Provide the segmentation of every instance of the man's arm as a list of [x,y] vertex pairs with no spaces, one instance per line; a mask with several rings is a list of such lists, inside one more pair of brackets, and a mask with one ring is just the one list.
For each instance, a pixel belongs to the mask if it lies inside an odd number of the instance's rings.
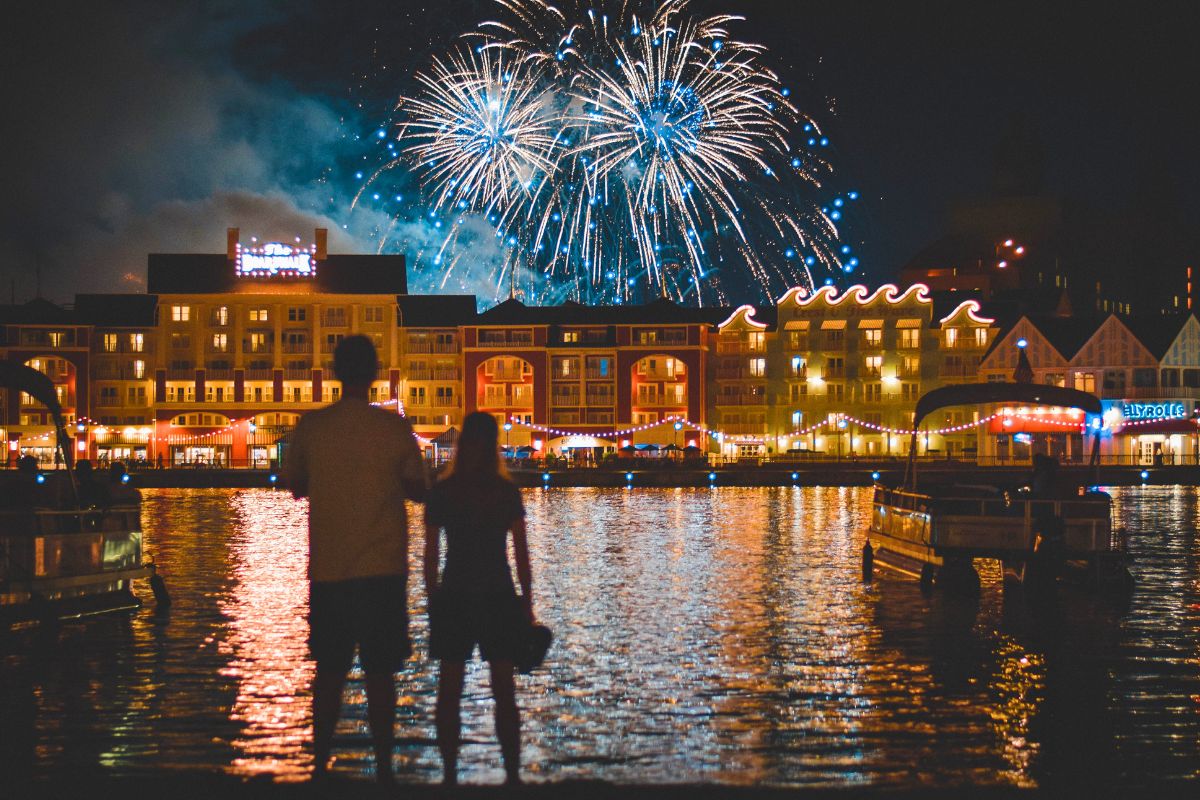
[[303,433],[303,417],[293,432],[290,444],[285,451],[284,470],[284,482],[296,499],[308,497],[309,479],[304,442],[305,437]]
[[417,443],[415,434],[410,423],[406,419],[402,419],[400,444],[401,454],[400,480],[406,499],[420,503],[424,503],[428,485],[428,481],[424,461]]

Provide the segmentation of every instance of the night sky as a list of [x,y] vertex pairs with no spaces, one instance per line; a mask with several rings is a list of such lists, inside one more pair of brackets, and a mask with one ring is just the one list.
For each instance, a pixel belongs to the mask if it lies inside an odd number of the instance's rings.
[[[360,2],[156,4],[26,4],[10,14],[1,52],[5,111],[0,131],[4,186],[0,198],[0,267],[6,303],[14,286],[18,303],[34,295],[39,269],[43,296],[68,302],[75,291],[140,291],[147,251],[222,251],[226,226],[240,225],[245,235],[306,236],[316,224],[337,230],[330,247],[338,251],[372,251],[369,229],[387,207],[346,215],[356,170],[379,162],[364,140],[384,121],[396,96],[410,87],[408,76],[489,12],[486,0],[441,0],[435,3]],[[1114,229],[1137,228],[1120,247],[1130,274],[1146,275],[1166,257],[1191,259],[1196,252],[1198,158],[1194,84],[1200,64],[1184,7],[1092,4],[832,3],[698,0],[697,10],[743,13],[740,38],[764,42],[798,105],[829,131],[837,187],[863,194],[846,233],[862,259],[867,282],[884,281],[924,246],[942,235],[948,204],[991,191],[994,148],[1014,119],[1023,119],[1042,151],[1045,193],[1065,198]]]

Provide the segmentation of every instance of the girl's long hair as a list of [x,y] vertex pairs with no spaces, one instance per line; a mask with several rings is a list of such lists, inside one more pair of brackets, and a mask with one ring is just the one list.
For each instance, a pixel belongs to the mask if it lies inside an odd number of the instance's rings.
[[507,473],[500,460],[498,440],[499,436],[499,427],[494,417],[484,412],[472,412],[464,418],[462,430],[456,445],[455,455],[449,469],[444,473],[443,477],[454,475],[469,479],[500,477],[507,478]]

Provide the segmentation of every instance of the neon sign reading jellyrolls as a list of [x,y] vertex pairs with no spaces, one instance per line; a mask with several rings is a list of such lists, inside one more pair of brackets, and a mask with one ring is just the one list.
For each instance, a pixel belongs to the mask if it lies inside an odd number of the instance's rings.
[[237,245],[236,272],[238,276],[252,277],[311,278],[315,276],[316,264],[311,250],[282,243],[273,242],[250,248]]
[[1128,420],[1152,420],[1180,418],[1185,416],[1184,406],[1183,402],[1140,403],[1122,402],[1122,416]]

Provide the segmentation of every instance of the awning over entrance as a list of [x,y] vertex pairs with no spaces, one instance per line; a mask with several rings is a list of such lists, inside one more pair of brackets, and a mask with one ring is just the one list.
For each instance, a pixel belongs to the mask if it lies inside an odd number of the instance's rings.
[[456,444],[459,437],[459,430],[452,426],[442,433],[432,439],[432,443],[440,447],[452,447]]

